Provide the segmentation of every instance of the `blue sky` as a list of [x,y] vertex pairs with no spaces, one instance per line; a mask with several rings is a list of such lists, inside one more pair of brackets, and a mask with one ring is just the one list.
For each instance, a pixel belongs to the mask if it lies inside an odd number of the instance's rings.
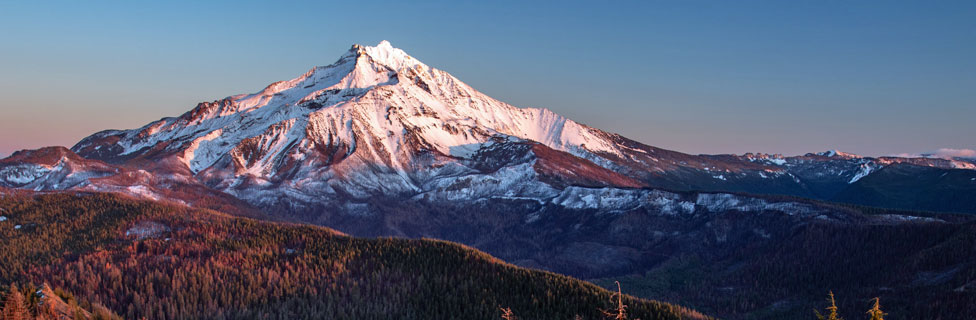
[[835,149],[870,155],[929,152],[941,148],[976,149],[976,2],[814,1],[534,2],[383,2],[357,3],[211,1],[207,2],[30,2],[0,2],[0,121],[0,154],[49,145],[70,145],[96,130],[134,128],[163,117],[181,114],[200,102],[258,90],[274,81],[293,78],[313,66],[330,64],[354,43],[373,45],[385,39],[431,66],[443,69],[492,97],[523,107],[545,107],[578,121],[653,145],[690,153],[729,153],[762,152],[793,154]]

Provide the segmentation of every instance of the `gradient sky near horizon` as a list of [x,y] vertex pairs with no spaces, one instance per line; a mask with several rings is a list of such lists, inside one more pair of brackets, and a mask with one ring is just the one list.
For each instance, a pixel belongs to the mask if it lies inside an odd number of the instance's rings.
[[354,43],[373,45],[385,39],[429,65],[445,70],[486,94],[520,107],[543,107],[589,125],[627,136],[651,145],[691,153],[770,152],[790,155],[834,149],[869,155],[926,153],[941,148],[976,149],[976,1],[742,1],[538,2],[388,2],[246,1],[88,2],[0,1],[0,156],[21,149],[55,145],[69,146],[98,130],[136,128],[163,117],[180,115],[198,102],[258,91],[271,82],[294,78],[313,66],[331,64]]

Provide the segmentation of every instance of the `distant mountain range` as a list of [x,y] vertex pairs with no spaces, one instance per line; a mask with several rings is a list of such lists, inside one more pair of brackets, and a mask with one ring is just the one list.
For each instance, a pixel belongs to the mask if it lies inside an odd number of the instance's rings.
[[[744,266],[766,270],[760,263],[783,247],[806,248],[834,241],[816,232],[878,231],[888,240],[911,241],[937,228],[968,228],[970,216],[898,211],[867,207],[953,213],[976,213],[976,161],[964,159],[865,157],[834,151],[788,157],[767,154],[693,155],[657,148],[576,122],[544,109],[518,108],[482,94],[446,72],[428,66],[385,41],[374,47],[354,46],[331,65],[314,68],[292,80],[276,82],[258,92],[202,103],[179,117],[165,118],[134,130],[106,130],[87,137],[69,149],[58,147],[20,151],[0,161],[0,187],[38,192],[76,191],[124,193],[138,198],[177,203],[263,219],[319,224],[358,236],[430,237],[466,243],[512,263],[592,279],[643,276],[659,272],[710,272],[709,285],[727,284],[731,289],[675,288],[668,300],[734,318],[772,308],[781,311],[807,307],[814,294],[826,293],[828,282],[819,278],[810,281],[811,291],[781,292],[782,296],[748,295],[749,284],[733,283]],[[904,300],[906,312],[923,312],[926,302],[945,298],[941,290],[912,303],[919,285],[899,286],[899,278],[884,278],[853,294],[864,295],[890,289],[893,296]],[[957,263],[964,269],[936,284],[968,289],[971,257],[950,254],[943,263]],[[918,255],[943,243],[928,243],[896,252],[879,249],[877,259],[891,262],[896,255]],[[811,271],[790,265],[776,274],[810,275]],[[904,265],[904,272],[932,272],[926,264]],[[747,306],[732,306],[735,299],[750,299]]]

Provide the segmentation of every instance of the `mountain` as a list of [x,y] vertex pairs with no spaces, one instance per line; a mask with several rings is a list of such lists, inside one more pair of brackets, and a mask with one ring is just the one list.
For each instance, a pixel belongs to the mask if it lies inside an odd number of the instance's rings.
[[[834,151],[787,157],[765,154],[723,155],[691,155],[653,147],[569,120],[545,109],[518,108],[486,96],[447,73],[428,66],[385,42],[375,47],[354,46],[332,65],[314,68],[295,79],[273,83],[261,91],[200,104],[180,117],[162,119],[137,129],[102,131],[71,147],[21,151],[0,162],[0,187],[17,192],[118,192],[141,198],[265,219],[322,225],[362,237],[436,238],[466,244],[516,265],[557,272],[585,279],[620,279],[651,288],[644,297],[662,297],[728,318],[761,318],[770,309],[788,313],[819,304],[823,292],[838,284],[827,278],[851,269],[865,276],[870,270],[850,267],[852,259],[883,261],[945,249],[933,234],[964,234],[974,216],[898,211],[832,203],[823,200],[918,210],[974,212],[971,206],[939,203],[948,199],[964,199],[972,182],[961,178],[975,171],[973,162],[930,158],[866,157]],[[843,277],[855,298],[865,299],[889,289],[908,317],[944,311],[925,309],[947,300],[967,302],[951,289],[968,288],[970,255],[952,251],[935,263],[898,264],[901,277]],[[778,251],[785,247],[823,254],[822,246],[840,245],[829,234],[859,235],[863,231],[868,238],[840,238],[880,246],[865,258],[854,251],[841,251],[831,260]],[[750,279],[775,257],[797,258],[774,273],[809,280],[800,291],[769,278]],[[696,279],[672,285],[665,290],[647,284],[647,279],[688,279],[683,273]],[[934,285],[905,279],[945,273]],[[915,179],[934,176],[931,172],[951,172],[953,179]],[[807,266],[815,264],[832,271],[825,274]],[[962,266],[959,272],[943,272],[955,265]],[[779,288],[760,295],[752,290]]]
[[[96,312],[106,307],[127,319],[245,319],[263,318],[286,319],[500,319],[502,305],[525,319],[570,319],[578,315],[585,319],[602,319],[601,310],[612,308],[610,291],[569,277],[512,266],[469,247],[437,240],[377,239],[352,238],[322,227],[261,222],[216,212],[130,199],[121,195],[81,193],[6,197],[0,200],[0,207],[8,220],[0,223],[0,284],[14,281],[43,283],[47,281],[70,292],[83,293]],[[706,319],[701,314],[678,306],[625,296],[628,314],[643,319]],[[71,310],[45,283],[30,304],[39,311],[48,303],[61,315]]]
[[[464,199],[523,198],[547,201],[556,197],[567,186],[653,188],[793,195],[825,200],[848,201],[848,186],[888,165],[906,163],[924,167],[976,169],[972,162],[927,158],[865,157],[833,151],[794,157],[762,154],[728,155],[689,155],[650,146],[569,120],[546,109],[518,108],[486,96],[447,73],[428,66],[385,41],[374,47],[354,46],[332,65],[313,68],[295,79],[273,83],[257,93],[237,95],[199,105],[179,117],[162,119],[135,130],[107,130],[87,137],[70,149],[75,153],[66,160],[102,160],[64,182],[55,163],[35,163],[22,154],[11,156],[0,170],[0,186],[44,190],[76,189],[125,192],[147,198],[166,198],[193,203],[195,194],[229,195],[260,209],[300,216],[318,212],[322,203],[329,203],[332,209],[354,214],[375,196],[403,199],[420,198],[442,200]],[[190,195],[160,197],[155,185],[172,184],[199,190]],[[95,182],[114,171],[127,176],[124,183]],[[129,181],[144,172],[164,181]],[[931,206],[908,204],[908,208],[940,210]]]
[[976,201],[973,197],[976,193],[976,170],[949,169],[899,164],[888,166],[852,184],[839,194],[838,201],[881,207],[954,212],[976,212]]
[[10,193],[13,191],[5,191],[4,186],[17,190],[44,191],[56,191],[61,190],[84,191],[117,192],[151,200],[164,200],[197,207],[213,209],[245,216],[267,219],[275,219],[264,214],[258,209],[236,198],[205,186],[189,176],[146,171],[137,166],[130,167],[113,165],[97,160],[83,158],[65,147],[48,147],[35,150],[24,150],[16,152],[9,157],[0,161],[0,192]]
[[589,150],[619,153],[620,147],[610,143],[605,132],[587,127],[543,109],[520,109],[483,95],[447,73],[425,65],[385,41],[376,47],[355,46],[332,65],[314,68],[297,78],[272,84],[260,92],[202,104],[180,117],[163,119],[136,130],[100,132],[79,142],[71,149],[83,157],[120,165],[147,167],[154,171],[187,176],[260,207],[279,206],[295,207],[328,201],[351,206],[377,195],[408,198],[420,196],[453,197],[448,190],[463,190],[468,193],[453,195],[468,198],[508,195],[521,197],[548,198],[558,193],[553,186],[578,185],[640,187],[642,183],[587,161],[580,161],[576,155],[603,161]]

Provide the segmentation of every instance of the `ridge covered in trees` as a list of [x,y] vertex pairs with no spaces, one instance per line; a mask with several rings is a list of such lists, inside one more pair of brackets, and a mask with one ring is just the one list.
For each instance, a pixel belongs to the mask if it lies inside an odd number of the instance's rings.
[[[230,216],[215,212],[134,200],[113,194],[60,194],[3,196],[0,203],[5,221],[0,222],[0,284],[46,283],[85,296],[85,304],[103,306],[124,318],[170,319],[299,318],[375,319],[497,319],[502,313],[497,306],[505,306],[524,319],[601,319],[615,293],[566,276],[516,267],[469,247],[445,241],[384,238],[374,239],[353,238],[323,227],[263,222]],[[695,311],[669,304],[619,295],[629,316],[646,320],[707,318]],[[13,287],[2,287],[5,295]]]
[[117,320],[122,318],[102,305],[82,299],[78,299],[72,294],[60,288],[52,288],[46,283],[38,287],[29,284],[23,287],[13,284],[0,289],[0,314],[0,320],[25,320],[30,319],[45,320],[66,319]]
[[[728,248],[721,257],[711,257],[699,252],[686,253],[668,260],[645,273],[589,280],[606,288],[613,288],[618,280],[630,294],[672,301],[718,317],[733,319],[782,319],[807,314],[821,304],[824,291],[829,288],[838,295],[837,306],[842,310],[860,310],[873,298],[879,296],[887,302],[886,312],[899,319],[967,319],[976,308],[976,223],[966,221],[957,223],[922,223],[855,225],[831,224],[810,224],[792,228],[776,241]],[[852,319],[860,315],[853,313],[846,317]]]

